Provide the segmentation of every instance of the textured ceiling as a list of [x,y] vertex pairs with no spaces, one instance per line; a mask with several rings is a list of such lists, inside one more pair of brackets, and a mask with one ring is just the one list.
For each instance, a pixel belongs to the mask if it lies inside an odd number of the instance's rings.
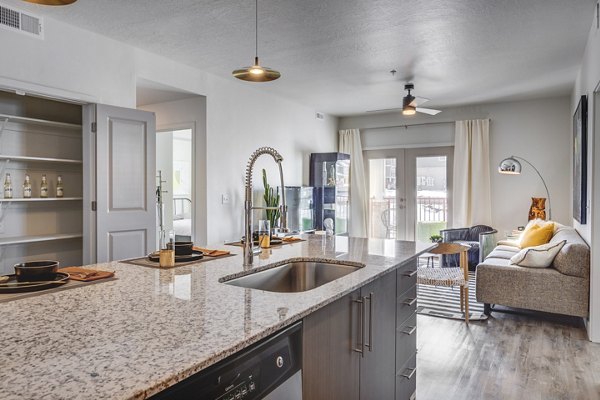
[[[576,76],[593,16],[595,0],[259,0],[259,54],[263,64],[282,71],[282,79],[260,87],[336,115],[346,115],[401,106],[404,81],[410,79],[417,85],[414,94],[432,99],[427,107],[437,107],[484,102],[531,98],[569,93]],[[254,0],[81,0],[68,7],[43,7],[15,0],[2,0],[7,4],[50,17],[90,30],[230,79],[231,70],[251,64],[254,48]],[[388,73],[392,69],[399,70],[395,78]]]

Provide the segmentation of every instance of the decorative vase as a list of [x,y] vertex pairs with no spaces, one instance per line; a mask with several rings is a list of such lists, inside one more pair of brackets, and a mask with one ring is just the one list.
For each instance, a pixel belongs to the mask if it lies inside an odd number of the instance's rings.
[[532,203],[529,210],[528,220],[539,219],[546,220],[546,215],[545,206],[546,198],[536,198],[532,197]]

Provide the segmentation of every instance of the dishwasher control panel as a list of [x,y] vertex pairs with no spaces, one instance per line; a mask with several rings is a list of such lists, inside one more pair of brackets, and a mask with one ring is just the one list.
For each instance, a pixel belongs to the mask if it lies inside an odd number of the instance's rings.
[[263,398],[276,389],[301,370],[302,324],[299,322],[251,346],[204,370],[152,397],[157,400],[167,399],[246,400],[257,400]]

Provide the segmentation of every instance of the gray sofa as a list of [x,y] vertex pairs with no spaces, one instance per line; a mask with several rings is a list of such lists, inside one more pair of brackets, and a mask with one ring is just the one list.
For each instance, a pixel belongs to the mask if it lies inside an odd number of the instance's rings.
[[514,243],[503,241],[476,267],[476,295],[477,301],[485,304],[485,312],[489,315],[492,304],[581,317],[588,317],[589,301],[590,249],[574,228],[557,224],[551,244],[565,240],[566,243],[554,260],[550,268],[528,268],[510,264],[510,258],[520,250]]

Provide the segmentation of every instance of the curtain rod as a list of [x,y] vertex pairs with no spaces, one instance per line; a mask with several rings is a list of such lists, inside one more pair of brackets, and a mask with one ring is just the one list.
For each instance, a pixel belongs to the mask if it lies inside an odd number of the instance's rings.
[[431,125],[448,124],[452,124],[456,122],[457,121],[444,121],[442,122],[432,122],[422,123],[408,124],[402,125],[386,126],[374,127],[370,127],[360,128],[363,130],[381,129],[398,128],[403,128],[407,129],[410,127],[416,126]]

